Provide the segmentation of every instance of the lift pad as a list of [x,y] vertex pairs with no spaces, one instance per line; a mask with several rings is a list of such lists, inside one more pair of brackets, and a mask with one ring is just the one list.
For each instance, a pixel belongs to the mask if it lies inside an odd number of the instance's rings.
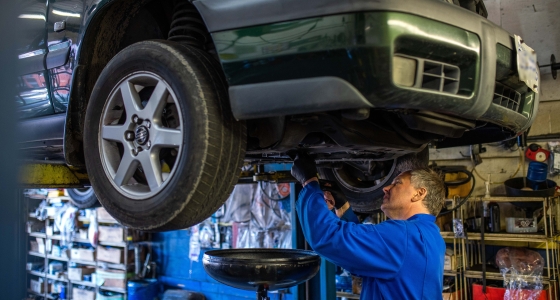
[[78,188],[88,184],[89,183],[89,179],[86,173],[71,167],[65,164],[39,163],[24,163],[20,169],[19,179],[24,188]]

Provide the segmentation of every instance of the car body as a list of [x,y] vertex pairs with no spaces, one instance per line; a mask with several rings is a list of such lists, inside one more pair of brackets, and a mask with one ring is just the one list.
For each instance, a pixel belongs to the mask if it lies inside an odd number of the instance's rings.
[[[90,1],[72,0],[51,2],[24,1],[20,19],[24,31],[19,59],[21,70],[18,99],[24,140],[21,146],[32,159],[63,161],[77,170],[86,171],[100,201],[116,219],[129,226],[153,230],[168,230],[189,226],[206,218],[225,201],[237,179],[242,161],[248,164],[290,162],[295,152],[305,150],[316,159],[322,176],[339,182],[357,211],[368,212],[378,208],[382,187],[396,176],[398,164],[414,157],[427,164],[427,144],[444,147],[502,141],[516,137],[530,127],[537,113],[539,76],[534,54],[522,41],[476,13],[446,2],[431,0],[405,1],[256,0],[142,1]],[[200,194],[213,204],[199,212],[188,191],[197,189],[200,180],[187,178],[188,169],[194,162],[186,161],[192,141],[186,138],[200,116],[211,114],[213,109],[224,120],[218,129],[222,139],[207,147],[220,146],[218,167],[201,173],[211,173],[212,186]],[[179,125],[161,125],[160,110],[151,111],[153,118],[140,116],[159,83],[166,98],[161,105],[178,109],[171,117],[168,108],[163,109],[164,118],[178,119]],[[153,54],[153,61],[177,55],[177,60],[164,63],[175,75],[169,75],[156,63],[148,69],[137,68],[120,77],[111,75]],[[137,158],[144,153],[156,151],[140,137],[162,135],[171,140],[171,132],[184,137],[182,141],[157,144],[166,151],[155,153],[166,159]],[[201,88],[200,82],[215,86],[199,91],[215,91],[216,103],[207,107],[188,103],[189,90]],[[131,85],[132,103],[140,103],[133,117],[124,91]],[[210,79],[198,80],[190,64],[209,72]],[[124,126],[117,136],[108,138],[103,134],[116,124]],[[197,79],[184,92],[179,89],[186,77]],[[178,198],[187,195],[173,204],[165,204],[163,197]],[[148,164],[154,164],[155,178],[148,174]],[[176,207],[157,216],[160,207]],[[217,135],[201,131],[208,141]],[[184,62],[188,72],[173,67]],[[177,216],[183,214],[192,216],[178,222]],[[141,202],[142,212],[131,212]],[[200,161],[208,159],[204,147]],[[173,182],[182,175],[185,182]],[[124,172],[125,156],[129,164]]]

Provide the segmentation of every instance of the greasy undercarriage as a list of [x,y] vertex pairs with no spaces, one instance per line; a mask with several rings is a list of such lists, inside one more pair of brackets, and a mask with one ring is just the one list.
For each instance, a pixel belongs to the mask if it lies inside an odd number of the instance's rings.
[[317,162],[327,163],[361,161],[381,161],[392,160],[407,154],[420,152],[427,143],[442,140],[447,137],[460,138],[466,130],[478,128],[476,123],[449,116],[431,113],[406,110],[391,111],[383,110],[371,110],[366,118],[359,120],[353,115],[337,112],[330,112],[251,120],[247,121],[248,133],[248,142],[246,156],[246,161],[255,163],[291,161],[290,155],[294,150],[303,148],[316,157]]

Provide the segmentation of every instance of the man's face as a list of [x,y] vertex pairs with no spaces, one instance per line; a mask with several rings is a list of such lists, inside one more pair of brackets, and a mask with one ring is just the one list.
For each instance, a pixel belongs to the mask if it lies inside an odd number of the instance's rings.
[[391,184],[383,188],[384,194],[383,202],[381,206],[381,209],[389,219],[401,219],[400,217],[402,213],[407,211],[412,203],[412,199],[417,191],[410,182],[411,176],[408,171],[402,173],[395,178]]

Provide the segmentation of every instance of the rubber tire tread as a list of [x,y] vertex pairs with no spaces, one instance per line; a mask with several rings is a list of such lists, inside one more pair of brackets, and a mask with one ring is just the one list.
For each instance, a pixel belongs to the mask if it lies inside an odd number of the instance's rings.
[[167,224],[157,229],[163,231],[190,226],[190,220],[183,217],[193,214],[203,214],[209,217],[224,203],[218,201],[212,200],[217,198],[227,200],[237,182],[240,175],[246,148],[246,127],[244,121],[236,121],[233,116],[230,109],[226,82],[220,64],[206,52],[200,49],[184,44],[178,44],[187,52],[198,59],[204,67],[208,76],[212,77],[212,89],[217,92],[219,109],[222,113],[223,126],[221,126],[221,142],[217,175],[212,183],[211,188],[205,200],[196,207],[190,205],[186,207],[186,213],[182,214]]
[[75,206],[80,209],[83,209],[93,207],[98,201],[97,197],[94,192],[92,187],[90,188],[87,194],[83,195],[78,194],[74,190],[76,189],[68,188],[67,192],[70,198],[70,202]]
[[[216,82],[221,82],[223,75],[215,71],[201,53],[197,53],[186,47],[169,41],[146,41],[137,43],[126,48],[122,51],[108,64],[98,80],[96,87],[100,89],[110,75],[112,66],[122,65],[129,55],[140,57],[135,52],[142,51],[142,47],[161,48],[170,47],[181,55],[180,62],[185,64],[191,75],[195,76],[199,86],[189,87],[205,95],[196,102],[197,107],[203,106],[204,114],[188,117],[196,117],[208,127],[208,136],[202,137],[202,143],[196,145],[197,151],[205,153],[203,161],[197,162],[197,170],[192,170],[189,164],[189,170],[177,170],[176,172],[194,174],[197,184],[190,186],[178,183],[173,179],[172,186],[171,197],[160,197],[165,206],[152,208],[153,215],[146,217],[146,211],[142,211],[140,215],[132,211],[128,211],[117,204],[118,200],[100,196],[100,200],[110,214],[126,226],[144,230],[156,231],[181,229],[199,223],[210,216],[227,198],[227,192],[217,193],[216,190],[230,190],[230,183],[237,180],[240,171],[225,174],[232,168],[223,165],[241,166],[245,148],[246,140],[239,140],[240,135],[231,138],[230,128],[236,128],[240,132],[245,130],[244,123],[233,121],[233,117],[224,121],[224,116],[231,115],[227,101],[227,90],[216,88]],[[88,172],[98,176],[90,176],[94,187],[100,190],[113,187],[108,183],[101,184],[97,178],[105,176],[103,170],[97,167],[95,160],[88,159]],[[95,116],[90,116],[90,107],[100,104],[92,98],[97,94],[94,88],[86,117],[86,132],[91,128],[99,125],[99,120],[95,121]],[[229,153],[226,158],[222,144],[230,144],[229,149],[239,149]],[[92,138],[91,133],[85,135],[86,145],[95,144],[88,140]],[[187,199],[177,199],[179,195],[187,195]],[[88,153],[95,155],[92,151],[100,151],[96,147]],[[171,55],[162,51],[161,55]],[[197,70],[194,74],[189,70]],[[105,194],[102,190],[98,195]],[[195,146],[190,145],[189,149]]]
[[[347,198],[353,211],[361,213],[371,213],[379,210],[383,201],[384,193],[382,189],[391,183],[396,176],[401,172],[404,164],[410,165],[411,164],[416,167],[428,167],[429,157],[428,147],[425,147],[423,150],[417,153],[403,156],[397,159],[396,163],[397,165],[394,171],[384,185],[371,192],[359,193],[352,191],[339,184],[339,186]],[[318,169],[320,177],[327,180],[338,181],[332,170],[327,168]]]

